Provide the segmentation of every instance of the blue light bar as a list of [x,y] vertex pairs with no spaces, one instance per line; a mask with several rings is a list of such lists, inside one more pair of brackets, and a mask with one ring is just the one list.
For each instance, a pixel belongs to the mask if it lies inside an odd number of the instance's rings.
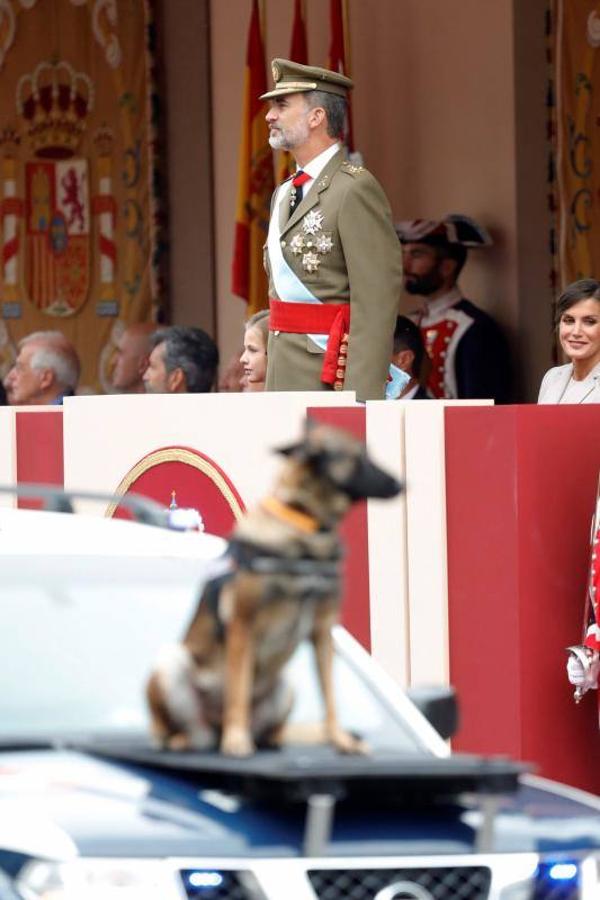
[[549,878],[556,881],[568,881],[575,880],[578,875],[578,866],[574,863],[556,863],[551,865],[548,871]]
[[221,886],[223,882],[223,878],[222,874],[216,871],[196,871],[188,874],[187,878],[190,886],[201,889],[204,888],[213,888]]

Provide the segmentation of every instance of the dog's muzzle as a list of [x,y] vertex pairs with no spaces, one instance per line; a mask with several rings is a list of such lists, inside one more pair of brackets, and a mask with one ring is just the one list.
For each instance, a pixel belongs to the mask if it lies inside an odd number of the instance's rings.
[[401,491],[403,486],[396,478],[385,472],[377,466],[366,459],[360,459],[353,474],[342,488],[353,501],[369,498],[376,498],[387,499],[395,496]]

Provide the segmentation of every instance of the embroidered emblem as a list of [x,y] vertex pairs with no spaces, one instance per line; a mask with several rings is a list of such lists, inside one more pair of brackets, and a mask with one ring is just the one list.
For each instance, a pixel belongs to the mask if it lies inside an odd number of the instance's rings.
[[273,80],[276,84],[281,78],[281,70],[279,66],[276,62],[273,62],[271,67]]
[[302,223],[302,229],[305,235],[315,235],[322,230],[322,226],[324,218],[323,213],[319,210],[310,210],[305,216]]
[[344,170],[350,174],[354,175],[359,174],[364,171],[364,167],[355,165],[344,161],[343,166]]
[[313,273],[317,271],[320,265],[321,260],[318,254],[312,251],[308,251],[310,252],[305,253],[302,259],[303,267],[307,273]]

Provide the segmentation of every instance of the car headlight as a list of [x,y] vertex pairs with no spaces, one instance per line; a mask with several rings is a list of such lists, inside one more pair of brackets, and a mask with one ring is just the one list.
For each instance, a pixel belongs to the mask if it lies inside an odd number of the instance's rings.
[[177,873],[169,866],[158,860],[98,859],[80,859],[64,863],[37,861],[26,864],[17,878],[16,886],[24,900],[180,900],[181,894]]

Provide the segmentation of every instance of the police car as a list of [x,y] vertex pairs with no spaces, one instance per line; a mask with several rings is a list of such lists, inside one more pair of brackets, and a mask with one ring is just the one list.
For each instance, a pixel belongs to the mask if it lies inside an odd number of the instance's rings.
[[[451,754],[444,736],[451,730],[452,698],[422,694],[413,703],[342,628],[336,630],[336,684],[343,726],[364,736],[371,749],[368,757],[342,757],[326,746],[291,746],[279,751],[260,751],[247,760],[229,760],[217,754],[163,752],[150,743],[143,687],[161,645],[182,635],[203,584],[225,549],[223,540],[197,531],[181,533],[163,528],[157,512],[154,525],[87,515],[0,507],[0,900],[412,900],[563,900],[600,898],[600,799],[583,792],[539,778],[508,760]],[[287,675],[297,688],[293,719],[304,724],[318,721],[322,711],[309,647],[300,646]],[[69,503],[59,496],[54,505],[64,509]]]

